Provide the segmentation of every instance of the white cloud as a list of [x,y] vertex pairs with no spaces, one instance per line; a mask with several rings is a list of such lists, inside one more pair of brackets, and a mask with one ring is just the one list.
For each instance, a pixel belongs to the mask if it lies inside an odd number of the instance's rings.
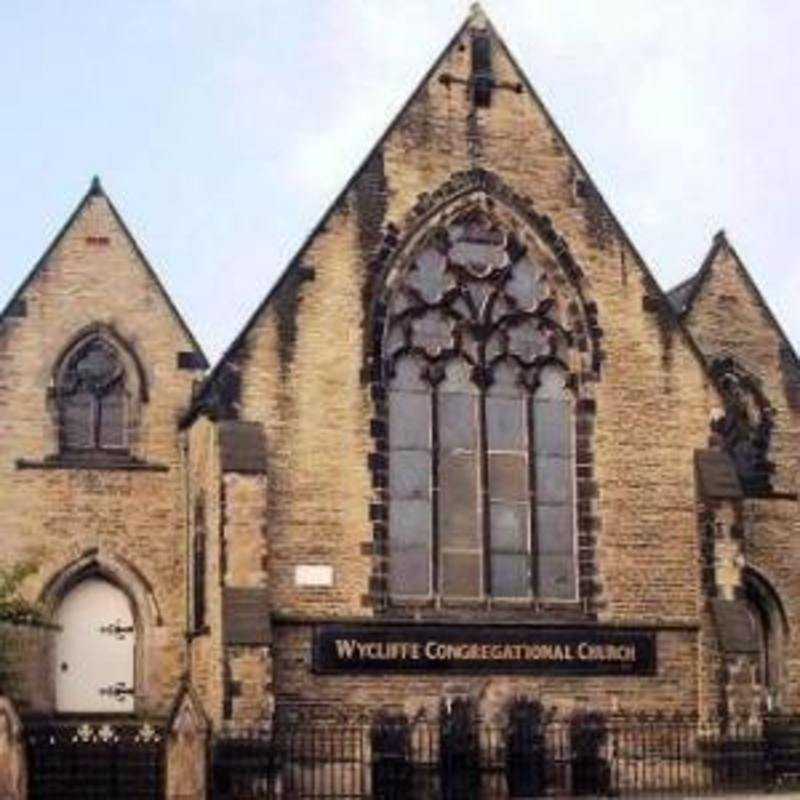
[[[0,100],[15,111],[0,130],[0,201],[7,210],[0,223],[7,267],[0,274],[0,289],[7,297],[96,170],[104,171],[122,212],[145,230],[142,243],[213,355],[228,343],[256,304],[467,14],[468,0],[243,0],[234,4],[213,0],[178,0],[168,6],[130,2],[132,26],[103,35],[108,19],[78,5],[58,18],[59,36],[51,36],[42,63],[27,58],[42,26],[42,10],[14,1],[4,5],[0,37]],[[800,122],[799,72],[795,40],[800,21],[800,4],[738,0],[484,0],[485,7],[612,206],[665,285],[678,281],[700,262],[716,228],[725,226],[796,342],[800,337],[793,306],[800,283],[794,254],[800,250],[794,189],[800,176],[795,130]]]

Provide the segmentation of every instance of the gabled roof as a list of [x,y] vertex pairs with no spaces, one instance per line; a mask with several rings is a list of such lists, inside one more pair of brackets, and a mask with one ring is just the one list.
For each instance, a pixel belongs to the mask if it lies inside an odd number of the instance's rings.
[[678,316],[684,316],[690,311],[698,292],[710,270],[712,264],[726,241],[725,230],[720,230],[715,235],[710,249],[697,272],[677,285],[666,293],[671,306]]
[[197,354],[201,357],[202,363],[199,368],[207,368],[209,364],[204,352],[175,305],[153,268],[144,254],[119,213],[103,188],[98,176],[94,176],[88,190],[45,251],[35,264],[9,301],[0,313],[0,324],[22,297],[56,248],[73,225],[92,197],[102,197],[106,202],[116,222],[131,245],[136,255],[147,271],[149,276],[157,287],[168,307]]
[[192,406],[182,422],[183,425],[189,425],[206,404],[206,397],[208,390],[218,378],[224,366],[234,355],[252,328],[286,281],[293,272],[302,270],[302,259],[305,253],[319,232],[323,229],[326,222],[350,191],[375,154],[385,142],[418,93],[430,79],[455,43],[472,21],[484,15],[479,3],[473,3],[469,15],[448,42],[381,135],[340,191],[326,209],[319,220],[306,237],[294,256],[247,320],[231,344],[224,352],[204,381]]
[[326,210],[261,303],[256,308],[232,343],[223,354],[204,382],[193,406],[183,420],[185,426],[207,407],[216,380],[225,381],[224,366],[233,359],[252,328],[290,275],[304,271],[302,260],[308,248],[336,208],[346,196],[397,125],[420,91],[430,80],[465,30],[474,25],[478,25],[488,30],[520,79],[523,89],[540,110],[569,156],[577,166],[633,255],[643,273],[647,288],[658,304],[675,322],[676,326],[704,369],[705,359],[693,339],[680,320],[668,298],[654,277],[641,254],[589,176],[588,171],[573,149],[525,74],[479,3],[473,3],[469,14],[443,49],[351,177]]
[[712,267],[722,252],[728,251],[747,288],[763,311],[781,339],[784,349],[792,358],[796,366],[800,364],[800,360],[791,342],[785,333],[736,250],[722,229],[715,234],[710,248],[703,261],[699,270],[692,276],[676,286],[667,293],[672,308],[680,318],[686,318],[692,309],[701,289],[712,272]]

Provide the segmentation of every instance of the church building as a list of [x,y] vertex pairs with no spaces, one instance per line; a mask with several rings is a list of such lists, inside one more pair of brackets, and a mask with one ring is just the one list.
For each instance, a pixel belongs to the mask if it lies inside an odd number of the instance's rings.
[[454,703],[500,725],[523,697],[567,715],[581,708],[609,716],[624,710],[757,718],[770,711],[800,712],[800,525],[797,494],[800,451],[800,361],[726,233],[718,232],[694,274],[669,292],[661,287],[483,11],[476,6],[216,365],[212,367],[98,179],[0,314],[0,525],[3,564],[36,563],[22,591],[45,608],[59,628],[35,641],[11,693],[21,716],[88,719],[111,713],[138,719],[166,718],[189,693],[213,731],[275,725],[281,719],[436,718]]

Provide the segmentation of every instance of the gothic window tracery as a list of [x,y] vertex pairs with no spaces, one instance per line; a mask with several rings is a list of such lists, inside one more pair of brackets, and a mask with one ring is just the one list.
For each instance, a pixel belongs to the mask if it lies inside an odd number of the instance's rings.
[[91,336],[75,348],[67,357],[60,371],[56,391],[58,406],[61,450],[67,452],[106,451],[126,451],[128,446],[127,426],[128,396],[126,388],[126,371],[117,348],[102,336]]
[[576,593],[575,546],[574,430],[573,395],[566,361],[571,335],[561,324],[557,300],[544,270],[534,263],[514,233],[499,225],[479,207],[430,233],[405,272],[397,277],[388,305],[383,350],[389,414],[389,589],[392,597],[517,598],[575,599]]

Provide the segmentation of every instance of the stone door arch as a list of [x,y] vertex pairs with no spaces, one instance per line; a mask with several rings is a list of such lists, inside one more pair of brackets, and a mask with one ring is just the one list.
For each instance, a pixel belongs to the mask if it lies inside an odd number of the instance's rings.
[[[101,593],[106,592],[114,605],[95,620],[95,627],[107,626],[106,637],[124,635],[133,652],[133,678],[121,688],[124,693],[111,694],[106,697],[124,697],[128,702],[114,701],[106,711],[148,713],[152,703],[151,692],[157,677],[158,664],[154,658],[158,630],[162,623],[161,612],[151,585],[138,569],[121,557],[101,547],[86,552],[53,575],[44,588],[40,597],[43,606],[55,619],[75,591],[82,593],[81,585],[96,581],[104,585],[106,589],[95,589]],[[43,710],[67,711],[54,699],[58,686],[61,663],[56,654],[58,646],[54,644],[50,661],[52,668],[51,675],[52,699]],[[133,693],[127,694],[128,685],[133,689]],[[132,632],[118,629],[133,628]]]

